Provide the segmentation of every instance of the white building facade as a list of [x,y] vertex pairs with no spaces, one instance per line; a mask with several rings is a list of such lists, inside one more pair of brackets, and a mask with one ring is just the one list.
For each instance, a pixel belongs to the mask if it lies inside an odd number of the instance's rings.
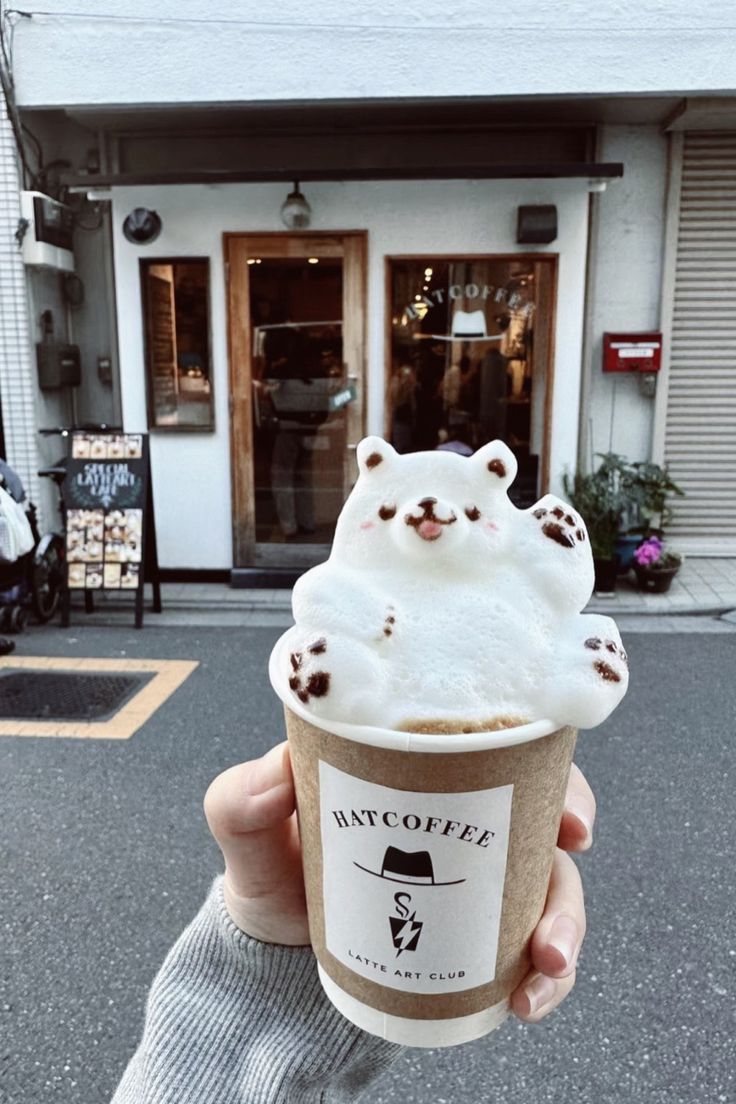
[[[150,433],[159,561],[167,570],[231,572],[240,585],[293,574],[324,556],[336,514],[354,475],[354,446],[364,433],[384,434],[398,448],[476,448],[490,435],[504,436],[520,459],[518,501],[529,502],[602,451],[666,463],[688,494],[675,508],[672,541],[690,552],[736,554],[736,186],[736,106],[723,89],[736,89],[736,63],[724,46],[723,15],[710,5],[694,19],[692,4],[654,3],[565,6],[521,2],[510,17],[471,5],[426,4],[413,16],[393,4],[282,5],[271,22],[253,5],[161,3],[154,18],[146,4],[78,3],[72,15],[50,0],[42,13],[4,18],[17,115],[28,131],[26,185],[62,193],[75,212],[75,282],[52,272],[28,271],[30,343],[44,309],[54,316],[58,333],[81,348],[82,379],[75,389],[39,390],[31,356],[0,378],[8,458],[27,456],[39,424],[107,423]],[[603,372],[603,334],[663,334],[660,373]],[[308,227],[285,227],[280,209],[296,180],[312,211]],[[18,433],[18,410],[35,390],[37,422]]]

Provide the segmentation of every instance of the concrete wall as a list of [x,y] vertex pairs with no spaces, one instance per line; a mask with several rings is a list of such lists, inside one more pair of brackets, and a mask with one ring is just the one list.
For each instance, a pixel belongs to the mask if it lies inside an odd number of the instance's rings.
[[154,10],[148,0],[129,0],[123,8],[116,0],[44,0],[44,15],[12,16],[18,101],[23,105],[216,103],[238,101],[552,94],[723,90],[736,87],[736,52],[725,28],[733,25],[733,4],[726,0],[695,4],[688,0],[578,0],[518,0],[512,5],[481,5],[475,0],[424,0],[415,6],[380,0],[367,5],[361,0],[285,0],[271,9],[254,0],[234,4],[219,0],[203,5],[196,0],[159,0]]
[[625,176],[593,201],[597,204],[592,243],[592,291],[590,305],[590,362],[587,366],[591,382],[589,410],[582,413],[588,437],[584,460],[589,467],[593,453],[614,450],[633,461],[650,459],[654,400],[641,395],[637,374],[604,374],[602,370],[602,336],[605,331],[644,331],[659,328],[668,139],[655,127],[608,126],[601,129],[599,155],[602,160],[622,160],[625,165]]
[[[222,250],[222,232],[282,230],[278,211],[286,190],[278,184],[113,188],[113,224],[124,424],[128,431],[147,429],[144,377],[139,258],[162,256],[208,256],[211,260],[212,355],[216,426],[215,434],[152,433],[151,450],[161,566],[226,568],[232,565],[228,401],[227,327]],[[382,433],[385,314],[384,256],[394,254],[528,252],[514,243],[516,211],[520,203],[557,203],[559,211],[559,238],[548,250],[560,254],[551,471],[555,483],[565,466],[574,466],[576,460],[588,196],[584,181],[319,183],[305,189],[314,213],[312,229],[368,229],[369,238],[367,431]],[[151,247],[137,247],[124,240],[121,228],[125,217],[136,205],[156,209],[163,220],[163,233]]]

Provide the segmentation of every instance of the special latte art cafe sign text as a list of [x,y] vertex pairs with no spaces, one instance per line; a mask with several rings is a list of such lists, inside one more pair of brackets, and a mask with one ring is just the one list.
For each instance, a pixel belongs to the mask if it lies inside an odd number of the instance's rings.
[[137,505],[143,483],[142,475],[135,471],[127,459],[116,462],[107,461],[103,462],[88,461],[84,463],[79,470],[72,473],[70,483],[71,497],[75,505],[88,507],[99,506],[107,510],[113,505],[122,507]]

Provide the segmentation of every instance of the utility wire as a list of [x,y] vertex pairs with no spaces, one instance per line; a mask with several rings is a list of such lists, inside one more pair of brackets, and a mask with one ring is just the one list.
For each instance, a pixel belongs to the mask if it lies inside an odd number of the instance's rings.
[[[0,86],[6,102],[7,112],[21,164],[22,187],[46,191],[45,168],[43,151],[40,141],[27,125],[20,119],[15,96],[15,84],[12,69],[12,46],[13,24],[9,17],[9,12],[3,9],[3,2],[0,0]],[[26,144],[23,137],[24,130],[32,141],[38,162],[35,173],[29,163],[26,151]],[[10,27],[10,36],[7,32]]]
[[35,175],[28,164],[22,132],[22,125],[19,117],[15,100],[13,76],[8,61],[9,56],[6,48],[4,26],[4,16],[0,12],[0,85],[6,102],[8,118],[10,122],[22,168],[22,184],[25,189],[29,183],[32,188],[35,183]]

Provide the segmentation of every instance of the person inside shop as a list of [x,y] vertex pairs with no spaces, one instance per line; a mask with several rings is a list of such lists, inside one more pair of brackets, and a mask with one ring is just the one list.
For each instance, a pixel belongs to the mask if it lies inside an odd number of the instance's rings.
[[[113,1097],[113,1104],[313,1104],[355,1101],[405,1050],[353,1025],[332,1006],[321,987],[309,938],[292,772],[287,744],[283,742],[258,759],[225,770],[208,788],[204,806],[207,823],[224,856],[225,874],[216,878],[202,909],[171,949],[148,995],[142,1038]],[[569,852],[584,852],[591,846],[595,799],[580,770],[572,766],[545,908],[531,941],[532,970],[511,996],[512,1011],[523,1021],[536,1024],[560,1004],[574,986],[577,961],[586,926],[581,878]]]
[[473,455],[474,450],[469,441],[469,428],[463,425],[459,425],[450,428],[444,427],[440,428],[438,435],[438,442],[436,448],[439,451],[445,451],[454,452],[462,456],[468,457]]
[[393,367],[389,388],[392,416],[392,424],[391,443],[398,453],[406,453],[411,451],[416,420],[418,379],[416,366],[417,358],[412,362],[404,359]]

